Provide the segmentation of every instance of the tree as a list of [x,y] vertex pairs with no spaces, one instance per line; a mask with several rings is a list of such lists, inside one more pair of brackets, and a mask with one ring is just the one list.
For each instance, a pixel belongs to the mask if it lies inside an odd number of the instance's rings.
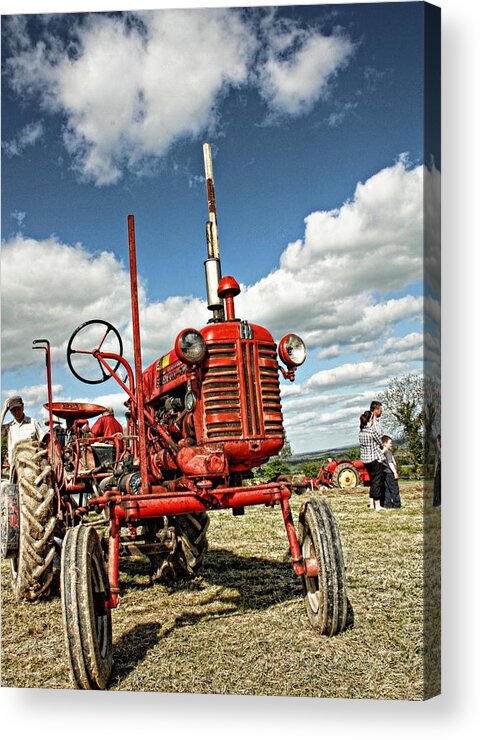
[[315,479],[319,472],[320,467],[324,464],[324,461],[308,461],[302,464],[301,469],[305,476],[311,478]]
[[349,450],[345,453],[345,457],[353,461],[354,460],[358,460],[360,457],[360,448],[358,447],[354,447]]
[[393,378],[389,383],[386,391],[380,394],[379,398],[385,410],[385,416],[382,420],[382,427],[390,428],[391,436],[399,433],[404,436],[410,460],[417,470],[423,473],[424,453],[424,445],[423,428],[425,416],[424,409],[425,392],[423,376],[409,374],[400,378]]
[[285,441],[283,446],[279,453],[279,457],[283,459],[290,458],[293,456],[293,451],[290,443],[286,437],[285,436]]

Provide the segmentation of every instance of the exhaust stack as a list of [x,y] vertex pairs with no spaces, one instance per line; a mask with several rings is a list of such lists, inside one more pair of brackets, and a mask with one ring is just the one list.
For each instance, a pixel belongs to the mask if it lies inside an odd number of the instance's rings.
[[212,162],[211,149],[209,143],[204,143],[203,147],[205,171],[209,218],[206,224],[207,253],[208,257],[204,263],[205,269],[207,296],[208,309],[212,311],[214,320],[224,320],[224,306],[223,301],[218,295],[218,286],[222,275],[219,249],[218,234],[218,230]]

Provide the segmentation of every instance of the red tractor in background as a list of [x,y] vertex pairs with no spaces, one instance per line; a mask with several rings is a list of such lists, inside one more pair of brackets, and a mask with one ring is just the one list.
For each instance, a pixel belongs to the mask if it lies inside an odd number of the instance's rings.
[[[254,485],[252,470],[280,452],[285,440],[278,375],[292,381],[307,355],[303,341],[295,334],[286,334],[277,345],[267,328],[236,318],[234,300],[240,289],[234,277],[221,275],[213,175],[210,146],[203,145],[209,214],[207,225],[208,258],[205,263],[208,306],[213,318],[201,329],[186,328],[177,335],[173,349],[142,370],[134,224],[133,216],[128,217],[134,363],[133,369],[123,356],[122,340],[117,330],[105,320],[87,321],[75,330],[67,345],[67,362],[75,377],[93,385],[113,377],[126,394],[127,432],[111,438],[91,439],[87,420],[103,408],[87,404],[53,401],[48,340],[35,340],[34,347],[46,351],[49,435],[45,450],[32,442],[16,452],[10,483],[2,492],[4,554],[12,559],[12,576],[17,596],[33,600],[50,592],[55,583],[55,550],[61,551],[60,585],[65,636],[73,684],[80,689],[105,688],[112,668],[112,609],[118,605],[120,556],[141,552],[150,559],[155,577],[176,580],[197,572],[206,551],[209,513],[228,508],[239,517],[249,505],[278,506],[282,512],[295,574],[302,579],[305,605],[311,625],[323,635],[337,635],[351,623],[352,610],[347,598],[344,564],[338,525],[326,501],[314,498],[302,504],[297,535],[289,503],[293,487],[283,480]],[[55,434],[54,414],[68,423],[64,435]],[[99,537],[96,529],[107,529],[106,537]]]
[[306,478],[305,481],[312,488],[317,488],[321,486],[340,488],[354,488],[360,485],[366,486],[370,484],[370,478],[367,470],[364,464],[361,460],[355,460],[343,459],[338,461],[334,459],[329,459],[327,464],[321,467],[316,478]]

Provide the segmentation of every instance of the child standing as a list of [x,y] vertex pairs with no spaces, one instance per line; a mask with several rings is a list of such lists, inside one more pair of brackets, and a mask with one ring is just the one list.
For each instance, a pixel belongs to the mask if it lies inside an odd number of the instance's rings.
[[383,507],[387,508],[400,508],[401,504],[398,480],[398,473],[396,463],[393,454],[393,439],[387,435],[383,435],[382,440],[384,447],[385,463],[384,461],[385,472],[384,487],[385,491]]

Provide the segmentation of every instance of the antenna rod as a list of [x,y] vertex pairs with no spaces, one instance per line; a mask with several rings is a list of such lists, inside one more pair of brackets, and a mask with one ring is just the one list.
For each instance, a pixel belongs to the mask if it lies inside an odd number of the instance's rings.
[[218,234],[218,230],[215,195],[211,150],[210,146],[206,141],[203,145],[206,185],[209,215],[206,227],[207,249],[208,258],[204,263],[205,269],[208,307],[213,313],[214,320],[224,320],[224,309],[223,300],[218,297],[218,285],[222,274],[221,267]]

